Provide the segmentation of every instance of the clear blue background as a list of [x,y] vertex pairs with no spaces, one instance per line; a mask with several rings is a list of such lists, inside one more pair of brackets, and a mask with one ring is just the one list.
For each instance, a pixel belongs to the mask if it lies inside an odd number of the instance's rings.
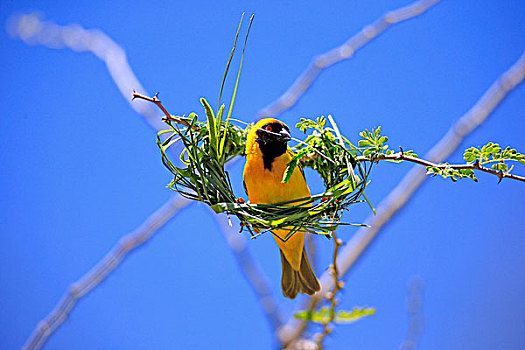
[[[115,87],[102,62],[91,54],[29,46],[0,32],[2,90],[0,128],[0,349],[20,348],[37,323],[53,308],[68,286],[98,262],[122,236],[136,227],[172,195],[165,185],[171,177],[161,164],[154,133],[129,106]],[[479,174],[479,182],[430,179],[386,228],[348,276],[342,307],[375,306],[377,314],[352,325],[340,326],[326,344],[331,349],[396,349],[403,340],[409,323],[405,305],[408,280],[418,275],[424,282],[423,308],[425,320],[421,349],[525,349],[525,272],[525,184]],[[257,111],[282,94],[314,56],[338,45],[383,14],[411,1],[268,1],[90,2],[86,6],[62,0],[42,2],[0,1],[0,23],[5,23],[10,14],[37,10],[59,24],[77,23],[87,28],[99,28],[124,47],[134,71],[149,92],[157,91],[172,114],[203,113],[198,98],[205,96],[215,106],[222,75],[241,12],[256,13],[248,44],[234,116],[247,121],[255,120]],[[303,99],[280,117],[292,126],[299,118],[333,114],[345,135],[355,140],[360,130],[381,125],[394,148],[400,145],[423,155],[480,96],[497,77],[519,58],[525,47],[525,4],[522,0],[488,1],[444,1],[421,17],[395,26],[350,59],[325,71]],[[154,239],[127,259],[104,283],[81,301],[62,327],[48,340],[47,349],[271,348],[274,344],[267,323],[206,207],[196,204],[176,217]],[[507,97],[485,124],[466,140],[461,149],[493,141],[525,151],[525,85],[521,85]],[[252,254],[266,272],[282,308],[289,314],[294,304],[280,295],[280,258],[270,235],[249,242]],[[381,164],[374,169],[367,196],[377,205],[410,168],[408,164]],[[319,237],[318,273],[328,266],[332,243]],[[363,205],[348,213],[347,221],[363,221],[370,211]],[[230,171],[242,195],[240,162]],[[351,228],[339,230],[345,241],[356,231]],[[451,160],[461,162],[460,151]],[[318,182],[308,173],[313,188]],[[525,170],[518,166],[516,172],[525,175]]]

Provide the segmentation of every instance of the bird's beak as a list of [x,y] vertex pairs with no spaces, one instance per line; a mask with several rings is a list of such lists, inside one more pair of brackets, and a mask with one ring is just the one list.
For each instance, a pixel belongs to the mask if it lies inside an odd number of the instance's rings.
[[286,129],[282,129],[278,134],[280,139],[286,142],[290,140],[291,139],[291,135],[290,134]]

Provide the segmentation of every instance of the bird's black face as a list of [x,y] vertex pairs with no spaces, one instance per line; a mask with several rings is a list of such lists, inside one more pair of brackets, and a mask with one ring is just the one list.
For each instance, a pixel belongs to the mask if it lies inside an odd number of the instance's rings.
[[260,146],[268,144],[285,144],[289,141],[291,137],[289,128],[285,124],[277,122],[272,122],[264,125],[256,131],[256,142],[258,142]]
[[273,160],[286,152],[287,148],[287,142],[291,139],[290,130],[285,124],[277,122],[272,122],[264,125],[256,131],[256,140],[263,155],[264,168],[271,171]]

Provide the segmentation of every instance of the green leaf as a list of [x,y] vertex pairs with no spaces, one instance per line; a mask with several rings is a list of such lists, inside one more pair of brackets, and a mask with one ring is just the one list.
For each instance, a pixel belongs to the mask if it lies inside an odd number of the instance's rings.
[[224,132],[221,136],[222,117],[224,110],[225,106],[221,105],[217,115],[217,136],[219,137],[218,146],[218,152],[219,158],[222,158],[224,154],[224,149],[226,140],[228,136],[227,130],[228,128],[228,121],[225,123],[224,128]]
[[326,118],[323,116],[317,118],[317,125],[319,129],[320,130],[324,128],[326,124]]
[[346,324],[354,322],[364,317],[376,314],[375,313],[375,308],[369,308],[355,307],[350,311],[341,310],[331,314],[329,307],[323,307],[319,310],[311,311],[300,311],[295,313],[294,316],[295,318],[316,323],[322,324],[326,324],[332,322],[339,324]]
[[235,37],[233,47],[230,54],[224,74],[221,85],[218,103],[218,110],[220,105],[222,96],[223,89],[229,68],[231,62],[236,48],[236,45],[238,37],[241,27],[244,15],[244,12],[241,16],[241,17]]
[[208,102],[207,102],[205,98],[201,98],[200,100],[205,109],[207,117],[208,130],[209,134],[210,144],[216,155],[218,150],[217,135],[215,121],[215,117],[212,109]]
[[375,216],[376,215],[377,215],[375,208],[373,207],[371,203],[367,197],[364,192],[362,194],[365,199],[365,200],[373,212]]
[[294,171],[299,164],[301,158],[307,154],[309,150],[308,148],[302,148],[298,153],[294,155],[288,164],[284,172],[283,177],[281,182],[285,184],[289,181]]
[[372,142],[371,142],[367,140],[359,140],[358,142],[358,146],[361,147],[366,147],[372,145]]
[[[233,108],[236,96],[238,86],[241,72],[243,63],[244,55],[245,50],[248,37],[254,17],[254,15],[252,15],[250,19],[250,21],[246,34],[240,61],[238,72],[233,92],[229,110],[228,113],[226,123],[229,123]],[[242,17],[241,19],[241,24],[242,22]],[[235,45],[234,48],[235,50]]]
[[379,138],[378,141],[379,144],[383,144],[384,142],[388,141],[388,137],[387,136],[383,136]]
[[316,128],[317,124],[313,121],[309,119],[305,118],[300,118],[301,121],[300,122],[296,124],[296,127],[304,133],[306,133],[308,129],[312,128]]
[[404,151],[404,153],[407,157],[408,156],[415,158],[418,158],[418,155],[411,150],[407,150],[409,151]]
[[370,148],[366,149],[363,153],[364,156],[368,156],[375,152],[375,150]]
[[478,182],[477,177],[476,179],[475,174],[473,170],[471,169],[460,169],[459,172],[462,177],[466,177],[470,178],[476,182]]
[[219,135],[222,122],[222,118],[224,111],[225,105],[224,107],[224,103],[219,109],[217,113],[217,115],[215,119],[216,123],[216,131],[217,135]]
[[337,312],[336,317],[335,319],[336,323],[349,323],[354,322],[358,320],[363,317],[373,315],[375,314],[375,309],[373,308],[355,308],[350,312],[342,310]]
[[509,170],[508,169],[508,166],[504,163],[500,162],[502,163],[497,163],[492,165],[492,168],[496,170],[505,171]]
[[470,163],[479,158],[480,152],[479,150],[474,147],[468,148],[470,149],[465,150],[464,155],[463,157],[466,162]]

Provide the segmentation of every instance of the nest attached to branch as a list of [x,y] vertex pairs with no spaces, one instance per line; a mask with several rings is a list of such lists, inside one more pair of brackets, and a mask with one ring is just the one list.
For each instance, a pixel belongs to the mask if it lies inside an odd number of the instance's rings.
[[[328,116],[331,127],[325,127],[326,118],[322,117],[316,121],[303,119],[296,126],[304,132],[313,131],[304,142],[292,148],[295,153],[283,177],[283,182],[287,182],[297,166],[314,168],[324,181],[325,191],[307,198],[269,205],[245,203],[234,194],[229,175],[225,168],[226,163],[235,157],[245,155],[246,136],[253,125],[243,129],[230,123],[229,114],[226,122],[222,120],[224,105],[215,114],[206,100],[201,98],[207,117],[207,122],[198,122],[196,113],[192,113],[187,117],[164,118],[170,129],[158,132],[157,143],[161,151],[163,163],[174,176],[173,181],[167,186],[187,198],[207,203],[217,214],[222,212],[239,217],[242,227],[247,226],[253,236],[252,227],[256,233],[262,230],[279,229],[289,230],[286,240],[296,231],[304,231],[331,236],[330,232],[334,230],[340,225],[361,225],[341,222],[342,215],[353,203],[368,201],[363,193],[372,164],[355,161],[361,151],[341,135],[332,117]],[[169,149],[177,142],[182,143],[183,149],[180,155],[181,167],[170,160]]]
[[[237,216],[241,222],[241,227],[247,226],[251,234],[262,230],[281,229],[290,231],[284,239],[288,239],[293,233],[299,230],[329,236],[340,225],[351,225],[347,223],[341,223],[342,213],[352,204],[363,201],[361,197],[370,204],[363,192],[367,184],[371,163],[356,162],[357,157],[364,154],[360,148],[355,147],[341,135],[332,117],[328,116],[331,127],[325,127],[326,118],[322,117],[315,120],[302,119],[296,126],[303,132],[313,131],[306,140],[292,149],[296,154],[288,165],[283,177],[283,182],[287,182],[297,166],[310,167],[317,171],[324,181],[325,189],[323,193],[292,201],[269,205],[244,203],[233,192],[229,175],[225,168],[225,164],[237,156],[245,156],[246,136],[253,125],[243,129],[232,124],[230,120],[237,90],[247,40],[253,17],[252,16],[247,30],[231,101],[225,120],[223,120],[224,106],[220,103],[224,85],[236,45],[242,22],[242,16],[238,28],[222,82],[219,97],[219,107],[216,114],[205,99],[201,99],[207,118],[206,122],[198,121],[195,112],[186,117],[171,116],[156,97],[148,98],[135,92],[133,96],[154,102],[166,115],[165,121],[169,128],[158,133],[157,142],[161,151],[163,163],[174,176],[173,181],[167,186],[187,198],[204,202],[216,212]],[[182,143],[183,149],[180,155],[181,166],[175,165],[168,155],[168,150],[177,142]],[[366,226],[361,224],[352,225]]]

